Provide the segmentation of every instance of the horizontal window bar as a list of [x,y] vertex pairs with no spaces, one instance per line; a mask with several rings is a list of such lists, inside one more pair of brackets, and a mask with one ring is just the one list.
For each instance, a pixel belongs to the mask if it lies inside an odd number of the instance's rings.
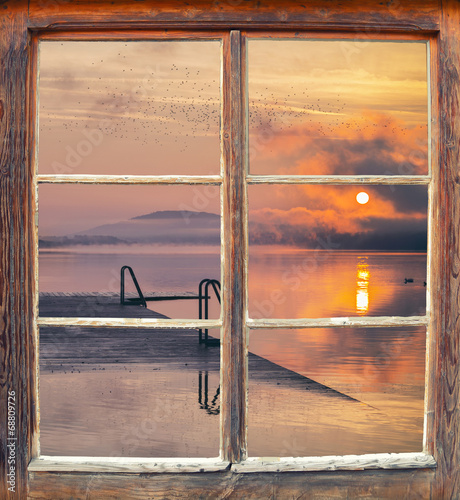
[[363,327],[385,327],[414,326],[427,325],[430,319],[426,316],[400,317],[394,316],[392,317],[339,317],[333,318],[301,319],[247,319],[247,326],[251,329],[284,328],[312,328],[335,327],[348,327],[352,326]]
[[183,458],[179,459],[175,458],[157,458],[109,457],[89,457],[67,456],[42,456],[31,461],[28,468],[29,472],[83,472],[106,473],[172,473],[177,472],[184,473],[207,472],[215,472],[224,471],[229,468],[229,462],[222,461],[218,458]]
[[418,453],[389,453],[377,454],[334,456],[299,458],[250,458],[241,463],[236,464],[232,464],[232,471],[238,473],[271,472],[323,471],[344,470],[387,469],[405,469],[428,468],[436,467],[436,461],[433,456],[422,452]]
[[107,175],[37,175],[37,182],[40,184],[127,184],[205,184],[218,185],[222,183],[222,177],[218,176],[185,176],[177,175],[170,176],[162,175],[155,176]]
[[64,317],[39,317],[37,323],[39,327],[69,327],[73,326],[82,327],[104,327],[127,328],[174,329],[205,329],[220,328],[222,325],[222,321],[218,319],[214,320],[183,320],[147,318],[92,318],[84,317],[80,318]]
[[180,472],[184,473],[205,472],[215,472],[229,470],[237,473],[314,471],[351,470],[380,469],[402,469],[433,468],[437,466],[436,462],[433,456],[423,453],[407,453],[395,454],[378,454],[293,458],[250,458],[240,463],[231,464],[216,458],[203,459],[191,458],[172,459],[162,458],[100,457],[56,457],[42,456],[31,461],[28,468],[29,472],[83,472],[106,473],[169,473]]
[[[64,25],[54,24],[52,29],[59,30],[67,30],[66,34],[58,31],[40,33],[39,40],[66,41],[97,41],[101,42],[110,41],[149,41],[154,42],[167,40],[176,41],[220,41],[228,35],[228,30],[221,31],[222,28],[212,31],[201,31],[197,30],[191,31],[185,31],[178,29],[184,26],[177,23],[178,28],[173,31],[170,29],[163,29],[148,22],[126,22],[118,29],[113,28],[107,31],[101,31],[84,23],[75,23]],[[144,26],[146,30],[140,30]],[[76,27],[79,31],[73,31]]]
[[330,32],[317,32],[292,30],[288,31],[243,31],[244,36],[251,40],[279,40],[283,39],[290,40],[298,40],[303,42],[323,40],[337,42],[341,42],[349,40],[353,41],[362,41],[370,43],[375,42],[379,42],[398,41],[402,43],[421,42],[428,42],[428,34],[418,33],[387,33],[383,36],[379,36],[379,32],[372,35],[367,29],[363,31],[336,33],[332,37]]
[[430,183],[432,177],[423,175],[417,176],[362,176],[313,176],[289,175],[285,176],[271,175],[249,175],[246,177],[248,184],[321,184],[344,185],[350,184],[379,185],[405,185],[409,184],[416,185],[426,185]]

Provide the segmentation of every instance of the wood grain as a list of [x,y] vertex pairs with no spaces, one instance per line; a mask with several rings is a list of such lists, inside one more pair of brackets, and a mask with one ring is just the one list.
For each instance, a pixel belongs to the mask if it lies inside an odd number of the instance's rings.
[[167,185],[184,184],[189,185],[196,184],[219,185],[222,181],[220,176],[150,176],[106,175],[54,175],[50,174],[44,175],[37,175],[37,182],[40,184],[129,184],[163,184]]
[[[344,30],[361,38],[371,35],[384,37],[389,33],[440,33],[434,47],[433,76],[439,93],[434,106],[433,179],[433,252],[430,288],[432,319],[430,326],[428,367],[436,368],[427,376],[428,408],[426,447],[437,459],[437,469],[336,472],[298,472],[237,474],[230,472],[191,474],[102,474],[31,471],[29,478],[29,499],[65,498],[294,498],[302,495],[306,498],[458,498],[460,494],[459,326],[460,210],[459,172],[460,150],[460,3],[456,0],[397,0],[382,2],[375,0],[249,1],[209,0],[121,1],[97,0],[30,0],[28,21],[26,0],[1,1],[0,26],[0,228],[2,234],[0,250],[0,393],[1,397],[0,412],[0,498],[8,498],[5,488],[5,393],[13,387],[18,391],[18,492],[13,498],[26,498],[28,456],[36,453],[36,341],[33,325],[33,238],[31,231],[34,195],[30,179],[33,174],[29,154],[34,148],[34,122],[27,115],[27,104],[32,110],[35,93],[34,81],[27,79],[28,63],[34,52],[27,52],[27,28],[78,35],[79,28],[89,33],[102,28],[109,39],[112,28],[119,31],[115,36],[122,38],[124,29],[220,29],[224,28],[245,29],[315,30],[332,33]],[[223,375],[224,384],[244,390],[245,371],[244,356],[244,296],[239,295],[235,302],[229,300],[224,321],[227,328],[224,365],[234,371]],[[225,455],[232,460],[244,459],[245,399],[231,397],[227,391],[223,441]],[[238,210],[224,222],[226,260],[223,266],[227,277],[245,278],[240,248],[244,248],[244,211]],[[244,138],[229,127],[231,119],[239,126],[241,88],[232,87],[232,99],[226,102],[227,121],[224,125],[224,158],[232,168],[241,167]],[[244,190],[235,194],[243,185],[237,174],[224,179],[224,208],[244,199]],[[393,182],[428,184],[428,178],[398,179]],[[241,230],[243,241],[228,237],[232,230]],[[227,279],[224,294],[243,293],[231,288]],[[232,70],[227,51],[226,68]],[[233,310],[237,315],[235,321],[228,316]],[[381,177],[380,183],[391,182]],[[439,142],[435,137],[439,126]],[[239,437],[232,441],[232,432]]]
[[333,1],[311,0],[307,2],[296,0],[273,1],[265,0],[198,0],[191,2],[184,0],[139,0],[132,2],[125,0],[114,2],[110,0],[82,0],[78,1],[62,0],[30,0],[30,26],[35,28],[64,29],[71,27],[84,27],[100,25],[108,28],[141,26],[146,27],[160,26],[164,27],[219,28],[223,26],[238,29],[250,28],[330,30],[339,29],[368,33],[372,31],[379,33],[395,31],[405,31],[412,32],[425,31],[432,32],[437,30],[439,26],[438,2],[434,0],[396,0],[385,2],[374,0],[341,0]]
[[220,472],[228,470],[230,465],[228,462],[223,462],[216,458],[206,458],[198,459],[194,458],[172,459],[158,459],[122,457],[109,457],[105,458],[91,457],[48,457],[43,456],[32,461],[29,467],[29,472],[80,472],[101,473],[158,473],[189,473]]
[[150,474],[129,475],[113,474],[44,473],[30,472],[29,500],[48,500],[52,498],[65,498],[97,500],[114,499],[198,499],[202,500],[233,499],[255,500],[268,499],[279,500],[306,499],[325,500],[345,498],[354,499],[424,500],[429,497],[430,485],[435,472],[428,469],[399,471],[371,471],[304,473],[256,473],[252,474],[216,473],[188,474],[181,475],[173,474],[154,475]]
[[147,318],[113,318],[109,317],[91,318],[51,317],[39,318],[37,321],[38,326],[56,326],[102,327],[106,326],[114,328],[149,328],[184,329],[197,328],[206,329],[218,328],[222,326],[221,320],[183,320]]
[[[0,215],[1,244],[0,249],[0,454],[0,499],[24,498],[27,490],[27,471],[29,444],[28,424],[35,428],[36,422],[29,420],[30,409],[28,395],[30,376],[29,369],[28,334],[32,323],[31,300],[30,248],[28,248],[28,227],[30,177],[28,168],[27,127],[27,89],[28,43],[26,27],[27,2],[19,0],[3,6],[0,18],[0,99],[2,110],[0,124]],[[15,391],[15,441],[7,439],[7,433],[8,391]],[[6,447],[14,444],[16,481],[14,493],[7,489],[7,473],[11,471],[6,462],[11,456]]]
[[28,390],[29,406],[29,433],[28,437],[29,449],[29,459],[39,457],[39,409],[38,378],[38,328],[36,322],[38,315],[38,222],[36,218],[29,215],[38,213],[38,203],[36,177],[38,158],[38,143],[37,139],[38,121],[37,103],[38,99],[37,89],[38,85],[38,37],[30,37],[29,42],[28,97],[28,151],[29,155],[28,170],[29,182],[25,185],[28,203],[24,208],[24,215],[26,222],[27,259],[29,264],[26,268],[28,275],[28,283],[29,289],[25,294],[25,300],[29,303],[26,309],[29,321],[29,328],[27,340],[29,363],[29,386]]
[[428,324],[429,320],[427,316],[373,316],[357,316],[346,318],[310,318],[288,319],[276,319],[272,318],[262,319],[247,319],[247,325],[251,330],[273,328],[309,328],[348,327],[352,326],[366,328],[391,327],[418,326],[423,326]]
[[[322,31],[316,30],[313,34],[311,30],[306,31],[294,30],[275,30],[265,31],[262,29],[253,31],[249,28],[241,33],[250,40],[252,38],[259,39],[280,39],[329,40],[345,40],[360,41],[364,43],[369,40],[371,30],[367,29],[362,30],[344,31],[333,30]],[[427,33],[424,31],[419,32],[418,31],[380,31],[375,38],[381,41],[393,41],[418,42],[422,41],[426,42],[427,37]]]
[[362,184],[367,185],[426,185],[430,183],[430,176],[376,176],[369,175],[367,176],[325,176],[279,175],[248,175],[247,180],[248,184],[307,184],[358,185]]
[[[221,40],[226,33],[225,31],[203,30],[187,30],[187,26],[183,24],[176,29],[166,29],[156,28],[142,29],[142,24],[135,23],[134,29],[108,29],[103,26],[97,27],[83,26],[76,30],[40,31],[40,40],[50,40],[54,41],[65,40],[77,41],[78,40],[92,41],[97,40],[105,41],[114,40],[208,40]],[[56,0],[49,0],[54,2]]]
[[460,326],[459,322],[460,288],[460,178],[459,174],[460,152],[460,3],[455,0],[442,0],[442,22],[439,43],[438,75],[440,140],[438,205],[439,221],[437,248],[440,264],[440,277],[438,283],[440,298],[438,302],[437,343],[438,347],[435,386],[435,433],[434,453],[438,463],[433,496],[437,498],[458,498],[460,494],[460,382],[459,378],[460,360]]
[[332,456],[301,458],[282,458],[275,461],[267,460],[260,458],[251,458],[239,464],[233,464],[231,470],[238,473],[271,472],[318,471],[353,470],[380,469],[404,469],[429,468],[436,467],[436,461],[432,456],[424,453],[403,453],[393,454],[384,453],[380,454],[366,454],[357,456],[353,455],[343,456]]
[[297,319],[248,319],[247,324],[248,328],[252,329],[301,328],[349,327],[391,327],[420,326],[427,325],[429,321],[428,317],[422,316],[417,317],[347,317],[325,318],[315,318],[309,319],[305,318]]
[[431,104],[429,129],[431,137],[430,152],[432,182],[428,191],[429,199],[427,261],[427,315],[430,319],[427,331],[425,389],[424,452],[434,454],[435,419],[434,417],[436,401],[437,381],[437,356],[440,322],[440,310],[442,302],[441,283],[443,279],[441,275],[443,250],[440,246],[441,242],[440,233],[440,225],[438,221],[442,220],[441,207],[440,177],[439,158],[440,143],[439,136],[438,77],[438,41],[436,37],[430,41],[429,59],[430,83],[429,91]]
[[223,203],[223,232],[222,236],[224,261],[223,304],[222,369],[221,373],[222,389],[221,399],[222,403],[222,419],[221,438],[223,459],[232,462],[239,461],[246,457],[246,405],[247,383],[247,360],[245,315],[246,291],[242,285],[245,281],[245,250],[246,246],[244,227],[246,204],[244,172],[245,144],[244,95],[242,87],[242,43],[240,31],[231,31],[229,39],[224,41],[223,56],[224,75],[223,82],[223,150],[224,164]]

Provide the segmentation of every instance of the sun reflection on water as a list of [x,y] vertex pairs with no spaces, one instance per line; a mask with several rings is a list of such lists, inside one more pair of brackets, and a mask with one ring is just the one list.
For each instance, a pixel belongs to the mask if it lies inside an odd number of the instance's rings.
[[357,277],[356,300],[356,308],[357,314],[363,315],[367,313],[369,309],[369,282],[370,276],[369,267],[367,263],[367,258],[359,257],[357,268]]

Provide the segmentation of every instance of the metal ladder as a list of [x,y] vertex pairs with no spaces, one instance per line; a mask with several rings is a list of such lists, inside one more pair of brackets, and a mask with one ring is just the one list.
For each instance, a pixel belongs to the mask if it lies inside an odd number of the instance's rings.
[[[215,279],[205,278],[199,283],[198,290],[198,296],[182,295],[159,296],[145,297],[140,287],[132,267],[126,265],[121,267],[120,274],[120,305],[140,305],[147,308],[147,301],[174,300],[198,300],[198,311],[199,319],[209,319],[209,302],[211,298],[209,294],[209,286],[213,290],[220,305],[221,302],[220,292],[221,286],[219,281]],[[125,291],[125,271],[128,270],[137,292],[138,297],[134,298],[126,298]],[[199,343],[208,346],[220,344],[219,339],[209,338],[208,329],[199,329]]]
[[[201,281],[199,285],[199,298],[198,296],[199,304],[199,319],[204,319],[209,319],[209,301],[211,297],[209,295],[209,285],[213,289],[219,303],[221,305],[221,299],[220,295],[221,287],[219,280],[206,278]],[[203,343],[208,346],[211,345],[220,345],[219,339],[209,338],[208,333],[208,329],[199,329],[199,343]],[[203,317],[203,299],[204,301],[204,318]],[[204,288],[204,294],[202,293]]]

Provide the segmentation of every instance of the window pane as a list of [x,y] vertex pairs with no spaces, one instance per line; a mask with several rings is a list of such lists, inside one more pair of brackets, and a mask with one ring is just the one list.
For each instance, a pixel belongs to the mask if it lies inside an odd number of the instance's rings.
[[[423,186],[296,186],[249,186],[249,312],[251,317],[296,318],[369,315],[374,316],[396,315],[401,316],[425,315],[426,300],[427,188]],[[356,198],[361,191],[368,195],[368,203],[360,204]]]
[[39,173],[44,174],[128,174],[132,175],[181,174],[220,174],[220,145],[219,141],[220,103],[221,45],[218,41],[177,41],[44,42],[40,43],[40,134]]
[[292,330],[254,330],[250,331],[248,452],[250,456],[316,456],[396,452],[422,452],[425,354],[426,332],[424,327],[401,327],[397,328],[331,328]]
[[251,174],[348,175],[412,175],[428,173],[427,106],[427,64],[425,43],[372,42],[368,41],[250,40],[248,46],[249,68],[250,154],[250,170]]
[[40,445],[42,455],[149,457],[216,457],[219,451],[220,375],[220,352],[218,340],[206,347],[198,343],[198,331],[191,330],[40,327]]
[[[131,266],[149,310],[173,318],[199,318],[199,284],[204,279],[220,280],[220,189],[215,186],[39,185],[39,268],[40,316],[109,317],[113,315],[121,317],[143,317],[146,313],[129,271],[125,271],[125,305],[120,305],[120,275],[122,266]],[[221,308],[212,284],[209,290],[209,318],[219,318]]]

